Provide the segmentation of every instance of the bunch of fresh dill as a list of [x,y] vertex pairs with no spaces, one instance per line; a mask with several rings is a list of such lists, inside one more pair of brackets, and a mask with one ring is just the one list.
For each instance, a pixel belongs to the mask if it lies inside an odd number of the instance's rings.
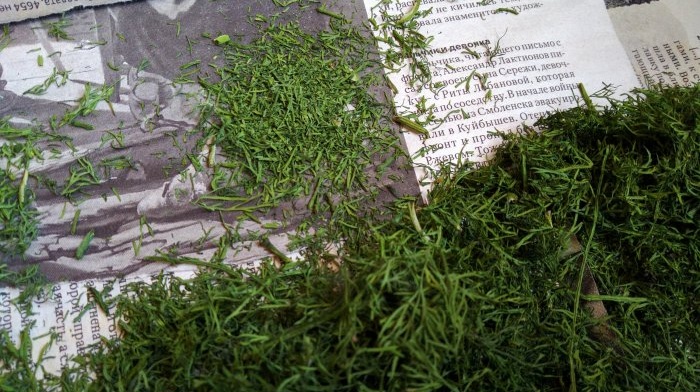
[[[380,220],[357,219],[344,247],[339,270],[327,266],[333,255],[318,254],[278,267],[268,262],[255,273],[229,268],[218,259],[205,262],[174,257],[171,261],[205,266],[195,279],[162,278],[153,284],[136,285],[117,305],[124,336],[118,341],[108,342],[96,352],[77,360],[78,365],[51,382],[70,390],[295,390],[305,391],[510,390],[694,390],[698,389],[700,242],[697,214],[700,204],[700,86],[642,89],[604,108],[578,107],[539,120],[540,133],[508,136],[489,166],[446,168],[435,185],[429,205],[421,206],[406,198],[387,207],[388,217]],[[608,316],[593,316],[584,304],[602,300]],[[585,271],[598,283],[595,294],[583,287]],[[580,250],[570,251],[573,238],[582,244]]]

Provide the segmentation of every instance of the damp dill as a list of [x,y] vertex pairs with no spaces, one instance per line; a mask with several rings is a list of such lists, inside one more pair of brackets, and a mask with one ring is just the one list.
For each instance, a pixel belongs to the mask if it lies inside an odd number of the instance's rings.
[[[504,141],[488,166],[446,166],[439,172],[427,206],[405,197],[386,206],[386,216],[379,219],[358,218],[339,252],[318,254],[282,264],[264,263],[255,272],[229,267],[218,256],[209,261],[162,254],[156,260],[200,267],[197,277],[184,279],[163,275],[154,282],[134,284],[115,306],[123,334],[120,340],[108,341],[61,377],[66,390],[217,390],[377,390],[386,391],[427,390],[571,390],[696,390],[700,335],[697,291],[700,280],[700,230],[696,213],[700,210],[700,86],[636,90],[623,100],[611,100],[607,107],[595,107],[591,98],[583,106],[544,117],[525,135],[503,135]],[[606,313],[596,313],[591,305],[602,306]]]

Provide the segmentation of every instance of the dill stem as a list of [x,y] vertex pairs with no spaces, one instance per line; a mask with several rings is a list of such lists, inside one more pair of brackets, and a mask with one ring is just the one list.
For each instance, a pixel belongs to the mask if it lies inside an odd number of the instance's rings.
[[578,88],[585,103],[587,108],[592,111],[595,110],[595,107],[583,84],[584,83],[578,83]]

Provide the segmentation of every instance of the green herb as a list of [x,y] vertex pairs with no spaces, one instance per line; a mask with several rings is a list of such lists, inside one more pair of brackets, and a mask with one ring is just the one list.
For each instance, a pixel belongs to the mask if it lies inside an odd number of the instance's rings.
[[409,22],[415,18],[418,12],[419,8],[421,4],[421,0],[414,0],[413,4],[410,10],[404,15],[396,21],[397,25],[403,25],[408,22]]
[[150,66],[150,62],[149,60],[144,58],[139,63],[137,67],[136,72],[137,75],[141,72],[149,68]]
[[406,65],[409,71],[409,84],[422,88],[425,85],[429,85],[432,78],[425,53],[429,48],[433,37],[427,37],[419,32],[419,20],[432,12],[432,8],[419,12],[420,1],[416,0],[409,11],[400,17],[392,14],[392,2],[388,1],[379,2],[371,11],[380,14],[382,22],[373,24],[372,28],[375,38],[383,49],[381,50],[384,66],[391,72],[396,72]]
[[2,26],[2,34],[0,34],[0,52],[4,49],[11,43],[12,39],[10,35],[10,31],[9,26],[10,25],[6,24]]
[[181,28],[181,21],[178,19],[175,23],[168,23],[172,25],[173,24],[176,26],[176,37],[178,37],[180,36]]
[[463,53],[473,57],[474,58],[478,60],[481,56],[479,53],[474,50],[470,48],[466,48],[463,52]]
[[487,60],[489,63],[493,62],[493,59],[497,57],[502,55],[501,41],[507,32],[507,31],[497,39],[495,45],[491,47],[487,45],[486,48],[486,56]]
[[[99,103],[102,101],[106,102],[114,114],[110,99],[114,91],[114,86],[110,85],[105,85],[98,89],[94,89],[88,82],[85,87],[83,96],[77,101],[76,107],[65,112],[62,118],[56,127],[59,128],[67,124],[76,125],[76,117],[85,117],[94,111]],[[78,121],[77,125],[87,125],[89,129],[92,126]]]
[[110,158],[106,158],[101,160],[97,165],[103,168],[105,177],[110,177],[113,170],[122,170],[135,169],[136,167],[131,157],[122,155]]
[[264,238],[259,241],[259,244],[269,252],[279,259],[282,263],[289,263],[292,261],[285,253],[280,250],[270,242],[268,238]]
[[493,99],[493,95],[492,88],[491,90],[490,88],[486,90],[484,97],[484,102],[485,102],[489,101]]
[[51,85],[55,85],[57,87],[61,87],[67,83],[70,71],[58,71],[55,67],[51,74],[46,78],[42,84],[34,86],[23,93],[23,95],[26,94],[40,95],[45,94],[48,89]]
[[112,192],[115,196],[120,203],[121,201],[121,197],[119,193],[116,188],[112,187],[111,186],[111,190]]
[[44,59],[42,55],[37,55],[37,64],[39,67],[43,67],[44,63]]
[[489,89],[488,84],[488,74],[486,73],[478,73],[478,72],[474,74],[477,78],[479,82],[479,84],[482,90],[487,90]]
[[[0,139],[3,139],[3,144],[0,150],[0,159],[3,163],[0,173],[0,261],[5,261],[7,258],[23,254],[37,235],[37,214],[32,204],[34,196],[29,186],[30,173],[28,168],[31,160],[41,156],[41,153],[36,144],[43,134],[40,130],[32,128],[16,128],[6,119],[0,119]],[[21,174],[18,179],[16,172]]]
[[101,138],[101,143],[100,147],[106,143],[109,143],[110,147],[114,149],[122,149],[126,147],[124,139],[124,133],[120,130],[117,132],[106,130],[104,135],[103,134]]
[[[698,284],[700,280],[700,188],[700,87],[644,89],[598,108],[593,100],[609,98],[609,90],[590,94],[579,85],[583,107],[549,115],[517,134],[498,134],[504,141],[488,166],[469,163],[446,165],[432,174],[435,181],[428,206],[408,197],[395,200],[369,215],[363,207],[373,196],[367,170],[373,163],[386,168],[398,158],[396,138],[387,124],[392,121],[427,134],[417,114],[395,115],[366,92],[375,86],[379,66],[360,32],[348,27],[345,20],[331,18],[331,29],[312,37],[293,24],[265,26],[262,37],[246,45],[231,41],[223,46],[223,64],[214,67],[216,78],[200,80],[206,100],[202,107],[200,147],[209,147],[206,165],[196,155],[187,157],[198,170],[211,170],[212,192],[198,201],[206,208],[219,211],[226,233],[210,261],[177,256],[173,250],[146,257],[147,261],[195,265],[201,270],[193,280],[162,275],[153,282],[130,285],[115,303],[122,334],[119,340],[104,342],[48,383],[69,390],[224,390],[233,387],[242,390],[544,390],[698,390],[696,353],[700,351]],[[300,198],[317,219],[312,232],[304,221],[292,243],[303,247],[302,260],[291,260],[264,237],[257,243],[285,263],[264,262],[254,273],[222,263],[232,241],[241,241],[235,226],[225,223],[223,212],[234,211],[270,230],[254,213]],[[7,126],[1,135],[11,147],[0,151],[10,169],[0,175],[0,189],[11,214],[31,203],[28,162],[37,155],[35,130]],[[1,380],[15,390],[41,390],[27,329],[17,346],[0,334],[0,362],[7,370]],[[384,54],[409,53],[428,40],[417,33],[418,1],[405,16],[386,15],[383,40],[391,46]],[[79,158],[63,188],[71,194],[100,181],[89,161]],[[145,217],[139,218],[140,239],[131,242],[137,255],[145,232],[154,235]],[[82,258],[95,234],[90,230],[75,253]],[[487,74],[473,73],[481,88],[490,97]],[[430,117],[433,108],[420,99],[415,110]],[[101,293],[88,289],[98,307],[107,310]],[[419,53],[413,52],[415,71],[425,70]],[[591,311],[592,301],[604,307],[606,317]],[[497,43],[488,60],[499,53]]]
[[102,40],[96,41],[84,40],[86,41],[81,41],[77,47],[77,48],[82,49],[90,49],[95,47],[98,46],[106,45],[108,41]]
[[341,20],[345,20],[345,18],[342,14],[336,13],[331,11],[326,8],[325,4],[324,4],[317,8],[317,12],[333,18]]
[[422,135],[429,138],[429,132],[421,125],[417,122],[401,116],[395,116],[393,119],[396,123],[402,126],[411,131]]
[[22,328],[19,334],[19,340],[16,345],[12,340],[8,330],[0,330],[0,361],[3,367],[3,372],[0,380],[2,380],[4,389],[9,390],[38,391],[43,383],[42,378],[38,374],[45,359],[46,352],[50,346],[54,339],[53,338],[39,350],[39,354],[37,358],[33,358],[33,340],[31,335],[31,331],[35,322],[31,322]]
[[69,124],[77,128],[81,128],[87,130],[94,130],[94,126],[91,124],[77,120],[72,120]]
[[[306,2],[307,1],[299,0],[285,0],[287,1],[279,0],[272,0],[273,3],[279,7],[287,7],[295,3],[298,3],[301,7],[302,5],[303,7]],[[313,1],[315,0],[310,0]]]
[[72,220],[70,232],[71,235],[75,235],[77,231],[77,227],[81,211],[80,209],[76,209]]
[[[110,316],[110,309],[108,304],[104,297],[105,293],[99,291],[92,286],[88,286],[87,288],[89,295],[92,299],[97,305],[106,315]],[[106,285],[104,291],[108,291],[112,289],[111,285]]]
[[180,70],[186,70],[189,68],[195,67],[201,64],[201,60],[195,60],[188,63],[184,64],[180,66]]
[[494,10],[494,13],[508,13],[516,15],[520,14],[519,13],[516,9],[512,8],[498,8]]
[[84,237],[76,249],[75,256],[77,260],[81,260],[84,256],[90,245],[90,244],[94,237],[94,230],[90,230]]
[[224,34],[224,35],[217,36],[214,40],[215,44],[219,45],[223,45],[230,42],[231,40],[229,36],[229,35]]
[[46,29],[47,27],[47,33],[50,37],[54,37],[58,40],[72,40],[73,38],[68,35],[68,33],[65,29],[72,26],[70,19],[66,18],[64,13],[58,20],[46,22],[43,24]]
[[383,82],[377,75],[380,70],[367,48],[372,44],[346,21],[331,19],[331,30],[316,37],[303,32],[297,24],[275,25],[266,28],[261,38],[245,45],[232,42],[224,47],[225,65],[215,68],[219,81],[200,80],[208,99],[202,107],[200,128],[204,134],[202,142],[215,147],[216,154],[224,159],[220,164],[208,159],[213,169],[212,192],[199,198],[198,204],[210,210],[241,212],[246,216],[258,211],[265,211],[292,199],[309,199],[308,206],[326,208],[313,200],[323,200],[323,194],[345,195],[359,190],[368,182],[367,169],[377,161],[381,162],[399,152],[396,135],[385,123],[388,109],[367,92],[371,87]]
[[476,70],[472,70],[470,74],[459,83],[455,85],[455,88],[459,88],[463,83],[465,87],[464,86],[465,91],[469,92],[471,89],[471,82],[476,76],[479,80],[480,78],[480,73],[476,72]]
[[[700,87],[638,90],[623,101],[611,101],[606,109],[577,108],[542,118],[537,124],[541,132],[527,130],[521,135],[501,135],[505,141],[488,166],[443,167],[439,172],[427,206],[406,198],[387,206],[387,214],[377,219],[357,218],[341,247],[331,254],[326,245],[310,242],[304,260],[261,265],[255,274],[220,263],[159,253],[148,260],[200,266],[199,276],[189,280],[163,276],[150,284],[134,284],[117,300],[116,315],[124,318],[122,339],[106,343],[71,372],[71,383],[118,390],[122,384],[137,389],[159,384],[164,390],[226,389],[235,379],[240,390],[546,390],[696,390],[700,313],[695,293],[700,276],[700,230],[696,213],[700,208],[700,134],[697,126],[700,113]],[[602,319],[588,312],[590,301],[603,301],[608,316]],[[585,287],[587,269],[601,292],[594,295]],[[572,247],[572,238],[579,238],[584,246]]]
[[[0,263],[0,283],[4,286],[9,286],[22,289],[18,296],[10,301],[17,306],[20,311],[26,314],[32,313],[32,303],[34,299],[44,294],[46,287],[48,283],[45,277],[41,273],[38,265],[33,265],[23,268],[18,271],[12,270],[4,263]],[[2,339],[0,337],[0,346]]]
[[94,185],[100,184],[101,180],[95,170],[91,162],[86,157],[81,157],[76,160],[75,164],[71,165],[69,170],[70,174],[61,191],[61,195],[72,199],[76,193],[81,192],[87,187]]

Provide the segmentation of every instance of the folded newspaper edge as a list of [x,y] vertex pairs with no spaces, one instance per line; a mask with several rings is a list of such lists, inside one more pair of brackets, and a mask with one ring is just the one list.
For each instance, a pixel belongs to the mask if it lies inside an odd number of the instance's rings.
[[37,18],[49,15],[62,13],[78,7],[90,7],[118,3],[133,0],[34,0],[22,1],[0,0],[0,24],[23,21],[24,20]]

